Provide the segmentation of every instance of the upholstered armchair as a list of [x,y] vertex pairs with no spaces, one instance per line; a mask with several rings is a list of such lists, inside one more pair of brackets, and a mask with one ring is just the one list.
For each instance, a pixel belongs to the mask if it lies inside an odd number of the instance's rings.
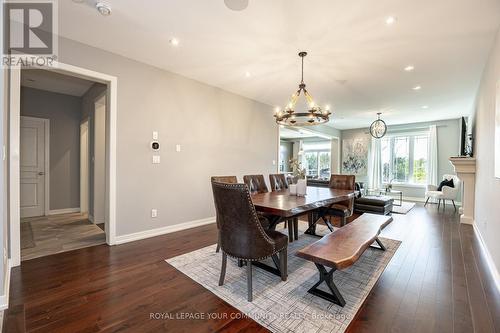
[[288,237],[280,232],[263,228],[251,199],[250,193],[246,184],[233,184],[212,182],[212,187],[220,231],[220,243],[223,257],[219,285],[223,285],[225,276],[227,261],[227,256],[229,256],[246,262],[247,276],[248,301],[252,302],[252,263],[272,257],[275,262],[279,262],[280,271],[282,280],[286,282],[287,274],[287,255]]
[[453,180],[454,187],[447,186],[443,186],[441,190],[439,190],[439,186],[435,185],[427,185],[427,189],[425,194],[426,200],[424,206],[426,206],[430,198],[438,200],[438,211],[440,207],[441,201],[443,199],[443,210],[445,210],[446,200],[452,200],[453,205],[456,212],[456,206],[454,200],[456,200],[461,188],[461,180],[455,175],[451,175],[447,174],[443,176],[443,180]]
[[[327,215],[341,217],[341,226],[345,225],[348,217],[352,216],[354,209],[354,198],[344,201],[336,203],[328,209]],[[355,187],[355,175],[331,175],[329,186],[330,188],[346,190],[352,190],[354,193]]]
[[[237,183],[237,177],[235,176],[212,176],[211,179],[211,183],[217,182],[222,183],[230,183],[234,184]],[[220,235],[218,235],[217,245],[216,250],[217,254],[220,250]],[[219,225],[219,219],[217,215],[218,215],[216,210],[216,223],[218,231],[220,230]]]

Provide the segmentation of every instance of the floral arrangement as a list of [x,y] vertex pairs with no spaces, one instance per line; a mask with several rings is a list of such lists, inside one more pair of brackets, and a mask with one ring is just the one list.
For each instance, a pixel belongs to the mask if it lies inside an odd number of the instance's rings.
[[297,179],[305,179],[306,175],[306,169],[304,168],[302,168],[302,164],[298,159],[294,158],[291,158],[289,162],[291,169],[292,167],[293,172],[293,176]]

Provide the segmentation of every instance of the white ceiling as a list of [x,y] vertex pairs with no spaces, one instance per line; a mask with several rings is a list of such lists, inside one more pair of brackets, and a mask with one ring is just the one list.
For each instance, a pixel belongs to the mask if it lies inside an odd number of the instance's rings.
[[[244,11],[230,11],[221,0],[147,0],[107,0],[113,10],[112,16],[102,17],[93,7],[95,1],[87,0],[82,3],[59,1],[59,31],[61,35],[147,63],[273,105],[284,105],[300,79],[299,49],[309,51],[305,64],[305,81],[310,92],[319,104],[331,104],[335,113],[331,125],[340,129],[368,126],[376,117],[376,112],[380,110],[388,124],[453,118],[470,113],[483,68],[500,22],[500,1],[496,0],[307,0],[251,0]],[[384,21],[389,14],[398,17],[395,24],[387,26]],[[406,72],[402,69],[409,64],[416,66],[414,72]],[[169,41],[173,36],[181,42],[176,48]],[[418,91],[411,90],[414,85],[421,85],[422,89]]]
[[94,83],[94,82],[45,70],[35,69],[23,69],[21,72],[21,86],[28,87],[48,91],[79,97],[83,96]]

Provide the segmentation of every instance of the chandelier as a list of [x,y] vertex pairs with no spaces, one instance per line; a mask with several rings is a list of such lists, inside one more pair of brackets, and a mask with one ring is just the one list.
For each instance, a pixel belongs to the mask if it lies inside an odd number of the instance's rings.
[[[327,122],[331,113],[328,106],[323,110],[316,104],[311,96],[306,89],[306,85],[304,82],[304,58],[307,54],[307,52],[301,52],[298,54],[301,58],[302,64],[302,74],[301,83],[299,84],[299,88],[292,96],[286,107],[282,111],[280,108],[276,108],[274,116],[277,124],[291,126],[299,126],[316,125]],[[295,108],[301,92],[303,92],[307,105],[307,109],[300,112],[296,112]]]
[[379,139],[386,135],[387,130],[387,126],[385,122],[381,119],[380,118],[381,112],[377,113],[378,117],[378,119],[373,122],[370,127],[370,133],[373,137]]

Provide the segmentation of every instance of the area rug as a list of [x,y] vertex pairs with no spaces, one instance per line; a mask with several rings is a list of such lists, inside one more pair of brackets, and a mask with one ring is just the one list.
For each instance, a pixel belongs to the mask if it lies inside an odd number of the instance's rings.
[[415,207],[415,203],[409,202],[402,202],[402,204],[401,206],[397,206],[393,205],[392,213],[401,214],[406,214],[412,209]]
[[[318,273],[314,264],[295,256],[296,252],[319,238],[302,234],[307,226],[301,222],[299,239],[288,246],[288,279],[283,283],[279,277],[257,267],[253,267],[253,302],[247,302],[246,267],[239,268],[235,260],[228,258],[227,270],[224,286],[218,286],[221,263],[221,253],[215,253],[215,244],[165,261],[246,315],[273,332],[344,332],[357,313],[370,291],[386,267],[401,243],[395,240],[380,238],[388,250],[382,251],[370,247],[353,266],[333,274],[335,283],[345,298],[346,304],[344,308],[308,293],[307,290],[318,281]],[[318,225],[317,230],[326,234],[326,227]],[[279,231],[286,233],[286,229],[278,228]],[[269,260],[266,264],[273,265]]]

